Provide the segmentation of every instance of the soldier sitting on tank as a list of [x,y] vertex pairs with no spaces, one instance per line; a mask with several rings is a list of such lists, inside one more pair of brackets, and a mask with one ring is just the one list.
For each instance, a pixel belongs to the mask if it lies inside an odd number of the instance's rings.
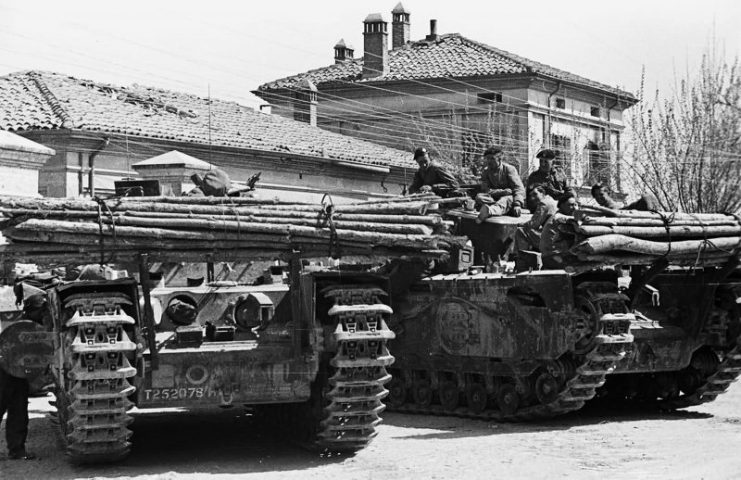
[[[35,454],[28,452],[25,447],[28,431],[29,418],[28,413],[29,385],[28,379],[12,376],[0,367],[0,423],[7,412],[7,419],[5,424],[8,453],[8,458],[12,460],[19,459],[29,460],[36,458]],[[43,325],[47,317],[48,308],[46,296],[41,292],[24,299],[23,319],[31,320]]]
[[644,194],[637,200],[631,203],[621,207],[620,204],[609,195],[607,187],[599,183],[595,183],[591,189],[591,194],[598,204],[604,207],[612,209],[650,211],[657,211],[661,209],[656,198],[650,194]]
[[485,149],[484,156],[487,166],[482,173],[481,182],[481,192],[476,196],[477,203],[481,204],[476,222],[481,223],[487,218],[494,216],[510,215],[519,218],[525,199],[525,189],[516,168],[503,161],[504,154],[502,148],[495,146]]
[[557,210],[544,224],[540,238],[540,249],[543,267],[546,268],[561,268],[564,255],[569,255],[569,249],[573,242],[573,235],[558,227],[569,218],[573,218],[575,212],[578,207],[577,200],[573,193],[567,192],[558,199],[557,206]]
[[197,187],[184,194],[187,196],[193,196],[198,197],[211,196],[222,197],[227,195],[231,187],[231,181],[228,175],[222,170],[217,168],[208,171],[202,176],[198,174],[192,174],[191,179]]
[[419,166],[418,170],[415,172],[414,177],[408,191],[410,194],[419,193],[427,193],[431,192],[440,193],[440,190],[453,190],[458,187],[458,183],[452,174],[432,160],[425,148],[417,148],[414,153],[414,159]]
[[531,218],[525,225],[517,228],[515,235],[515,251],[527,250],[540,251],[540,239],[544,226],[547,221],[557,210],[557,202],[546,193],[546,187],[543,185],[537,185],[530,191],[529,200],[535,207],[534,212]]
[[559,166],[554,165],[554,161],[557,155],[556,151],[549,149],[544,149],[537,153],[536,158],[539,158],[539,169],[531,173],[528,178],[526,190],[528,195],[527,198],[527,208],[534,212],[537,208],[537,204],[531,203],[530,194],[533,188],[539,185],[543,186],[546,194],[553,198],[554,202],[564,194],[568,192],[575,193],[572,187],[569,186],[567,178]]

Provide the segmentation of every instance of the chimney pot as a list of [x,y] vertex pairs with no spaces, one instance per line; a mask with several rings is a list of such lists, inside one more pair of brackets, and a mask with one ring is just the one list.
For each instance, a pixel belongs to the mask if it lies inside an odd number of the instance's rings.
[[374,78],[388,73],[388,40],[387,23],[383,18],[381,14],[377,13],[368,15],[364,22],[364,58],[362,78]]
[[294,119],[315,126],[317,125],[317,105],[318,101],[317,96],[318,91],[315,85],[309,79],[303,79],[297,86],[294,102]]
[[430,34],[426,36],[426,40],[430,40],[434,41],[438,40],[437,29],[437,20],[435,19],[431,19],[430,22]]
[[405,9],[405,8],[400,1],[392,11],[392,48],[395,49],[402,47],[410,42],[410,12]]
[[345,43],[344,39],[340,39],[334,47],[335,57],[334,55],[335,64],[347,63],[353,59],[354,53],[354,48],[350,45]]

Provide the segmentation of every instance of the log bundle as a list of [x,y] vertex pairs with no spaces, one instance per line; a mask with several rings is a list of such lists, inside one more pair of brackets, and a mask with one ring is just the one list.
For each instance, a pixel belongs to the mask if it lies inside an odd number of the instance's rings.
[[704,267],[725,264],[733,257],[738,257],[741,250],[741,217],[728,214],[688,214],[684,213],[611,210],[601,207],[584,207],[576,212],[574,217],[558,216],[555,221],[556,227],[561,234],[558,240],[568,239],[568,253],[561,245],[559,258],[564,264],[583,268],[617,264],[626,265],[648,265],[663,258],[673,265]]
[[450,235],[449,225],[439,214],[428,212],[447,201],[435,196],[426,194],[384,200],[335,205],[282,202],[249,198],[207,197],[144,197],[114,198],[105,200],[13,197],[0,195],[0,230],[9,243],[0,247],[0,256],[6,261],[41,263],[112,262],[131,261],[143,253],[156,261],[230,261],[283,258],[293,254],[306,258],[326,257],[383,258],[406,256],[438,258],[448,255],[449,250],[464,246],[466,238]]

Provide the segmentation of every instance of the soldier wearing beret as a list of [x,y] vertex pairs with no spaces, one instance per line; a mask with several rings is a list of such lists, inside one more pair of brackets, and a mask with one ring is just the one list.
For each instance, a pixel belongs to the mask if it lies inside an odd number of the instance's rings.
[[425,193],[433,191],[437,188],[446,188],[454,189],[458,187],[458,183],[451,173],[447,172],[444,168],[433,162],[425,148],[417,148],[414,153],[414,160],[418,163],[419,168],[415,173],[412,183],[409,188],[409,193]]
[[503,161],[504,154],[502,148],[495,146],[485,149],[484,156],[487,166],[482,173],[481,182],[481,193],[477,196],[477,200],[481,205],[477,221],[481,222],[487,218],[493,216],[511,215],[519,218],[525,199],[525,189],[515,167]]
[[545,193],[555,200],[567,193],[575,194],[575,192],[568,184],[568,180],[563,172],[560,168],[553,165],[553,162],[556,157],[556,151],[549,149],[543,149],[536,156],[540,161],[539,169],[531,173],[527,181],[528,207],[532,212],[538,207],[530,201],[530,193],[537,185],[541,185],[545,188]]

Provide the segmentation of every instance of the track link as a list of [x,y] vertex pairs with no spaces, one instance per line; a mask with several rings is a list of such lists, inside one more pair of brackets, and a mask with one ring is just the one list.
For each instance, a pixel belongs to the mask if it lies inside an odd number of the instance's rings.
[[329,391],[325,393],[325,406],[316,441],[318,447],[336,451],[352,451],[365,447],[377,433],[375,428],[381,421],[379,414],[386,408],[382,401],[389,393],[384,386],[392,378],[385,369],[395,361],[387,349],[387,341],[396,337],[386,324],[386,320],[393,310],[380,300],[387,294],[380,288],[360,285],[327,287],[323,293],[335,302],[327,314],[337,322],[334,337],[338,350],[329,363],[335,372],[328,380]]
[[74,312],[64,323],[62,335],[62,367],[65,373],[64,385],[57,387],[57,399],[58,421],[67,452],[74,463],[96,463],[117,461],[127,456],[130,450],[130,439],[132,432],[127,428],[134,420],[127,412],[134,406],[128,398],[135,390],[129,381],[137,372],[131,363],[135,358],[137,346],[133,339],[136,320],[125,312],[123,306],[132,304],[131,298],[116,292],[103,294],[75,294],[66,299],[63,309]]
[[[741,374],[741,334],[735,340],[734,348],[722,354],[722,359],[712,373],[706,377],[703,384],[690,393],[671,398],[658,401],[658,406],[663,409],[680,409],[699,405],[713,401],[720,395],[726,392],[731,383],[735,382]],[[734,305],[738,305],[739,299],[741,299],[741,289],[735,288],[724,292],[731,295],[731,300]]]
[[[406,402],[400,405],[389,405],[389,411],[441,415],[451,415],[470,418],[499,421],[528,421],[552,417],[580,409],[586,402],[594,397],[597,389],[605,383],[605,377],[615,369],[617,363],[626,355],[626,351],[633,341],[633,337],[629,332],[630,321],[634,319],[633,314],[626,313],[622,306],[616,307],[615,295],[594,293],[589,292],[588,300],[594,307],[594,312],[597,316],[586,353],[559,360],[560,380],[555,385],[559,387],[539,402],[522,405],[521,388],[515,388],[516,385],[529,385],[533,383],[530,378],[520,378],[498,379],[498,387],[487,393],[482,384],[480,392],[488,397],[480,402],[472,401],[467,394],[469,405],[449,410],[440,405],[421,406],[417,403]],[[501,402],[501,395],[505,395],[505,389],[510,401]],[[506,412],[503,408],[502,403],[509,405]],[[620,313],[605,313],[618,309]],[[474,387],[469,386],[464,387],[472,391]],[[544,364],[543,372],[549,368]],[[406,399],[410,396],[402,394]]]

